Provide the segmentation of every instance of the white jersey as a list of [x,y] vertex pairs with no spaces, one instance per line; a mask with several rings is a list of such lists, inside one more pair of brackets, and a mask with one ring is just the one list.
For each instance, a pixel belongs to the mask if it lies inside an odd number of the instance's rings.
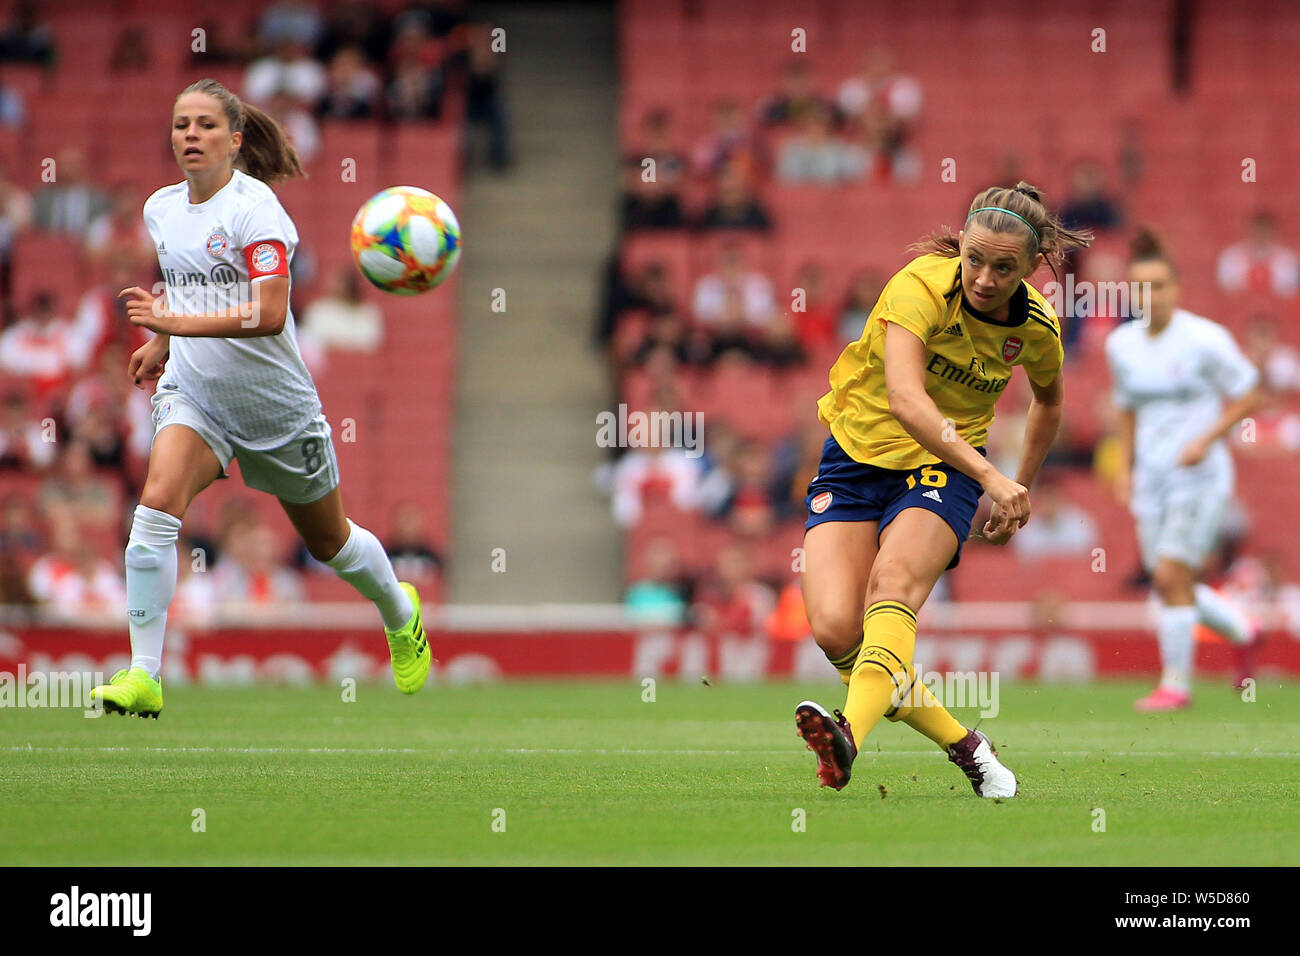
[[1225,399],[1237,399],[1256,385],[1259,373],[1240,350],[1228,331],[1211,320],[1177,308],[1167,326],[1158,335],[1149,335],[1149,322],[1129,321],[1110,332],[1105,347],[1113,385],[1113,399],[1118,408],[1135,412],[1136,424],[1134,448],[1134,509],[1138,511],[1181,486],[1192,483],[1230,495],[1234,476],[1231,457],[1223,440],[1216,441],[1198,466],[1179,468],[1176,463],[1181,452],[1217,420]]
[[[190,204],[186,181],[157,190],[144,204],[144,222],[157,249],[169,310],[184,315],[238,309],[252,302],[252,281],[270,274],[288,274],[288,265],[298,241],[297,230],[268,185],[235,169],[229,182],[204,203]],[[237,443],[254,451],[278,448],[303,430],[321,411],[316,388],[298,350],[293,315],[289,311],[281,334],[246,338],[172,337],[166,370],[159,382],[159,390],[179,390],[191,398]]]

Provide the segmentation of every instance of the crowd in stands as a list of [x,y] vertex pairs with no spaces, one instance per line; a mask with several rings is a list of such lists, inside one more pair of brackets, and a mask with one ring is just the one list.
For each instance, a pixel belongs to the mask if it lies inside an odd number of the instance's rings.
[[[58,174],[54,183],[22,175],[0,160],[0,605],[43,606],[50,614],[117,613],[125,600],[121,560],[130,517],[145,479],[153,429],[148,392],[134,388],[125,375],[130,354],[151,336],[128,323],[118,291],[133,284],[148,287],[162,278],[141,211],[145,196],[135,187],[103,180],[73,133],[54,157]],[[206,24],[207,49],[193,54],[196,77],[210,64],[244,67],[240,96],[279,118],[304,160],[310,161],[323,120],[440,121],[455,92],[456,120],[482,125],[487,132],[486,164],[495,171],[509,168],[510,148],[490,23],[467,15],[464,3],[417,2],[390,16],[362,2],[327,3],[286,0],[269,4],[249,30],[237,31],[227,19]],[[177,613],[201,622],[218,609],[284,606],[301,600],[308,576],[329,571],[304,552],[283,554],[283,537],[243,503],[212,516],[210,526],[187,519],[182,541]],[[358,274],[350,267],[316,278],[308,241],[295,259],[294,299],[300,347],[313,373],[323,372],[334,353],[375,353],[384,343],[384,319],[380,306],[362,296]],[[39,4],[20,1],[0,30],[0,127],[58,122],[38,115],[2,79],[6,64],[25,64],[56,72],[64,56]],[[42,288],[16,300],[12,273],[20,243],[63,239],[80,250],[87,284]],[[391,534],[384,539],[403,579],[426,584],[440,579],[446,560],[425,533],[421,508],[404,501],[387,518]],[[152,54],[146,32],[127,22],[113,41],[110,70],[147,73]]]
[[[621,401],[661,413],[694,411],[692,401],[722,377],[775,375],[775,389],[818,374],[824,392],[825,374],[843,346],[858,338],[895,265],[868,261],[833,285],[821,260],[785,261],[760,253],[782,225],[768,200],[785,188],[856,183],[859,188],[902,191],[916,183],[919,163],[910,143],[925,109],[921,84],[897,70],[887,49],[874,49],[865,57],[862,71],[828,90],[818,88],[803,58],[785,68],[776,89],[747,103],[730,94],[710,106],[708,129],[693,143],[679,133],[681,118],[668,106],[653,106],[639,120],[621,164],[620,247],[607,266],[596,335]],[[635,614],[662,614],[703,627],[738,627],[743,618],[774,635],[790,629],[788,607],[793,576],[761,555],[786,551],[800,540],[807,483],[816,471],[825,434],[805,393],[798,427],[742,437],[730,426],[748,410],[710,405],[702,456],[673,447],[616,449],[597,475],[629,544],[626,605]],[[1114,454],[1107,435],[1110,410],[1103,385],[1084,414],[1067,415],[1036,492],[1034,520],[1015,538],[1013,551],[1023,561],[1090,557],[1102,538],[1097,520],[1057,476],[1084,475]],[[1125,126],[1114,164],[1081,155],[1071,163],[1068,190],[1054,206],[1067,226],[1094,230],[1101,248],[1073,255],[1058,272],[1083,278],[1124,280],[1123,244],[1136,221],[1127,199],[1145,164],[1135,124]],[[1300,412],[1293,400],[1300,388],[1300,351],[1278,340],[1276,316],[1260,315],[1241,342],[1264,372],[1271,402],[1256,418],[1269,435],[1243,454],[1271,447],[1300,448]],[[1280,240],[1271,214],[1251,215],[1246,239],[1221,251],[1216,277],[1222,291],[1294,297],[1300,277],[1300,258]],[[1007,475],[1016,472],[1028,395],[1022,389],[999,406],[1000,426],[990,435],[990,455]],[[1107,314],[1101,301],[1061,314],[1068,368],[1078,364],[1089,333],[1096,340],[1128,314]],[[630,244],[648,235],[690,243],[692,258],[623,255]],[[723,533],[697,555],[670,532],[674,524],[698,521]],[[1217,567],[1232,568],[1247,525],[1239,507]],[[1011,152],[1001,159],[1006,186],[1033,176]],[[647,505],[652,499],[671,505],[673,518]],[[1131,584],[1147,583],[1136,569]]]

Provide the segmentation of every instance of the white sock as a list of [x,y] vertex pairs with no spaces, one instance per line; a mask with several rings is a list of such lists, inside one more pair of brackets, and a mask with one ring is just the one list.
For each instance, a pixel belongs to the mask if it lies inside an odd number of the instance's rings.
[[1194,628],[1197,621],[1197,610],[1194,605],[1161,607],[1158,620],[1157,633],[1163,668],[1161,686],[1187,693],[1191,691],[1191,679],[1194,666],[1195,654]]
[[1196,608],[1201,622],[1234,643],[1245,643],[1250,635],[1250,622],[1236,604],[1220,595],[1205,584],[1196,584],[1194,591]]
[[401,588],[390,561],[378,537],[348,519],[351,532],[348,540],[335,557],[326,562],[343,579],[349,583],[362,595],[377,605],[387,629],[396,630],[407,624],[414,614],[414,608],[405,591]]
[[144,669],[156,681],[160,672],[168,608],[175,593],[177,582],[177,542],[182,521],[169,514],[140,505],[136,507],[125,556],[125,568],[129,630],[132,654],[131,667]]

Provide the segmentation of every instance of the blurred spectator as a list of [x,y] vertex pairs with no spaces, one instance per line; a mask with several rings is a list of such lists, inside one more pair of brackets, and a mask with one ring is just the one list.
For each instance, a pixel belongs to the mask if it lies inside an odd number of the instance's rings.
[[774,368],[785,369],[802,365],[808,360],[807,352],[800,340],[796,321],[788,314],[781,311],[775,311],[765,329],[761,341],[761,361]]
[[329,60],[328,73],[328,86],[324,95],[317,104],[317,112],[323,119],[369,119],[375,115],[382,93],[382,84],[378,76],[367,66],[364,52],[360,46],[347,45],[338,49]]
[[831,102],[816,92],[810,68],[805,58],[799,57],[789,62],[783,70],[780,89],[760,105],[759,115],[762,122],[767,125],[800,125],[812,112],[827,111],[831,125],[836,125],[839,120],[838,112]]
[[134,73],[149,73],[152,65],[152,52],[148,42],[148,37],[143,28],[138,25],[123,25],[118,32],[109,59],[109,69],[113,74]]
[[677,548],[670,538],[655,538],[647,544],[643,553],[644,575],[628,587],[624,600],[624,606],[629,616],[636,622],[675,625],[684,623],[692,587],[682,574]]
[[317,54],[325,61],[331,60],[336,52],[347,45],[362,49],[366,62],[381,63],[385,61],[390,42],[390,26],[382,12],[363,0],[348,0],[332,7],[329,12],[323,36],[317,48]]
[[196,627],[211,626],[217,606],[212,574],[207,574],[206,555],[201,561],[194,556],[195,546],[194,541],[182,535],[178,543],[178,577],[175,595],[169,609],[168,624]]
[[786,437],[775,447],[772,464],[773,502],[777,519],[804,516],[804,502],[808,486],[818,472],[825,441],[828,436],[827,428],[817,420],[804,425],[793,434]]
[[31,504],[23,494],[10,494],[0,504],[0,605],[32,604],[35,600],[28,587],[28,577],[31,568],[44,552],[42,535]]
[[1104,172],[1098,161],[1084,160],[1075,164],[1071,174],[1070,190],[1061,210],[1062,221],[1070,228],[1081,229],[1109,230],[1121,226],[1122,217],[1116,200],[1109,195],[1105,185]]
[[82,150],[75,147],[67,147],[59,152],[54,169],[56,180],[38,191],[35,198],[34,219],[37,228],[51,232],[68,234],[80,237],[97,217],[108,210],[110,202],[106,193],[86,178],[86,160]]
[[759,176],[765,165],[761,144],[748,122],[742,108],[735,100],[720,100],[714,109],[713,128],[707,136],[695,145],[692,151],[692,165],[697,174],[709,177],[717,176],[725,169],[733,167],[743,180],[750,180]]
[[432,37],[440,39],[450,37],[465,21],[465,15],[460,8],[462,5],[454,0],[416,0],[407,4],[394,20],[394,29],[399,32],[410,23],[417,23],[423,32]]
[[279,93],[283,93],[299,103],[315,104],[324,96],[328,88],[328,76],[323,65],[311,56],[312,45],[288,38],[282,38],[269,47],[271,52],[253,61],[246,70],[243,81],[243,98],[257,105],[266,105]]
[[604,348],[610,344],[618,327],[621,315],[633,310],[644,310],[654,313],[676,310],[676,297],[667,267],[660,259],[647,262],[634,274],[629,274],[621,265],[617,254],[608,261],[605,269],[602,311],[596,331],[596,343]]
[[612,497],[612,508],[615,519],[622,527],[634,527],[640,522],[643,512],[644,501],[647,496],[664,496],[680,511],[689,511],[695,509],[700,470],[697,458],[691,458],[683,448],[646,447],[629,449],[612,468],[609,478]]
[[311,101],[297,99],[283,90],[274,94],[263,104],[268,114],[278,121],[304,164],[310,164],[319,154],[321,147],[321,136],[319,127],[311,112],[304,104]]
[[353,267],[347,266],[336,269],[324,294],[310,304],[303,315],[300,335],[314,339],[316,343],[328,349],[373,353],[382,346],[385,331],[382,312],[376,304],[365,301],[361,294],[361,278]]
[[791,309],[794,318],[798,341],[807,349],[816,350],[836,342],[836,313],[827,295],[825,272],[819,263],[810,260],[800,267],[794,278],[794,294]]
[[1300,390],[1300,350],[1279,340],[1275,321],[1267,315],[1256,315],[1247,323],[1242,339],[1242,348],[1245,355],[1262,373],[1262,384],[1265,390],[1276,393]]
[[696,361],[686,321],[681,315],[672,311],[664,311],[650,316],[643,338],[633,346],[626,359],[629,365],[642,366],[648,363],[652,355],[660,349],[667,349],[676,363],[686,364]]
[[703,454],[699,460],[701,472],[696,495],[697,506],[705,515],[716,518],[722,514],[727,503],[733,497],[737,479],[732,470],[737,452],[742,442],[740,437],[726,421],[710,418],[706,426]]
[[54,441],[45,439],[58,434],[52,429],[53,419],[48,419],[49,429],[32,412],[26,394],[19,389],[5,394],[0,415],[0,469],[9,468],[32,472],[44,470],[53,464],[57,456],[57,449]]
[[802,591],[801,576],[797,574],[780,591],[776,607],[765,623],[765,629],[769,637],[777,640],[802,641],[811,636],[811,628],[807,618],[806,609]]
[[920,113],[923,100],[922,88],[914,78],[895,73],[893,55],[887,47],[875,47],[865,56],[863,74],[850,77],[841,84],[837,97],[837,105],[842,114],[851,121],[863,117],[873,107],[886,117],[891,128],[890,137],[900,145],[905,142]]
[[155,249],[144,223],[141,212],[143,204],[135,188],[129,185],[120,185],[112,191],[109,209],[94,219],[89,225],[85,235],[85,247],[89,262],[95,267],[102,267],[111,256],[121,259],[124,268],[128,268],[136,275],[152,271],[156,264]]
[[723,361],[757,362],[765,358],[764,337],[772,327],[772,317],[760,327],[756,327],[747,322],[742,294],[735,288],[726,292],[721,313],[706,324],[698,323],[698,330],[703,333],[702,340],[692,353],[695,361],[701,364],[713,366]]
[[842,342],[851,342],[859,340],[865,332],[866,324],[885,286],[885,279],[876,269],[867,268],[857,273],[851,281],[846,298],[839,315],[837,333],[838,339]]
[[1278,242],[1276,238],[1276,221],[1270,213],[1262,211],[1255,214],[1250,221],[1248,237],[1242,242],[1224,249],[1218,258],[1217,275],[1220,288],[1228,292],[1270,293],[1284,297],[1294,296],[1300,283],[1300,262],[1295,253]]
[[396,120],[431,120],[441,117],[444,77],[441,62],[441,46],[429,33],[424,20],[418,18],[402,19],[396,33],[389,54],[392,76],[386,92],[387,107],[390,117]]
[[6,86],[0,81],[0,126],[10,129],[17,129],[23,126],[27,117],[25,99],[20,91]]
[[38,4],[32,0],[20,0],[13,8],[12,17],[0,33],[0,62],[32,63],[48,68],[53,67],[58,59],[52,32],[47,24],[38,19],[37,10]]
[[511,163],[509,129],[500,70],[505,57],[492,50],[492,25],[484,21],[470,25],[468,41],[468,81],[466,91],[466,120],[472,126],[482,124],[488,135],[488,157],[491,168],[498,172],[506,170]]
[[0,337],[0,369],[34,383],[39,401],[46,400],[65,384],[72,373],[86,365],[97,344],[96,329],[90,329],[58,316],[52,294],[47,291],[34,293],[29,316],[10,326]]
[[98,553],[94,541],[70,514],[55,514],[49,519],[51,552],[34,563],[28,577],[28,587],[33,597],[50,612],[63,616],[90,614],[121,614],[127,602],[124,576],[116,566]]
[[1097,526],[1087,511],[1072,503],[1056,483],[1049,480],[1039,482],[1035,487],[1034,510],[1032,520],[1018,530],[1011,541],[1017,555],[1023,561],[1062,557],[1087,557],[1100,541]]
[[720,173],[715,199],[702,215],[698,223],[699,227],[705,229],[728,229],[769,230],[772,224],[769,216],[754,196],[742,173],[733,166],[728,166]]
[[[127,350],[128,355],[155,336],[151,331],[131,324],[126,317],[126,303],[117,293],[127,286],[141,284],[148,286],[148,281],[143,281],[132,254],[111,245],[105,251],[103,266],[104,279],[87,290],[78,301],[72,322],[78,341],[92,363],[108,346],[115,344]],[[125,377],[125,362],[119,371]],[[148,273],[155,275],[156,264]]]
[[97,467],[109,467],[121,470],[131,489],[140,485],[144,476],[154,433],[151,404],[147,392],[133,387],[125,373],[130,354],[123,346],[113,345],[103,351],[99,359],[97,373],[81,378],[68,394],[63,415],[69,434],[87,444],[92,460]]
[[399,504],[394,515],[393,532],[385,546],[398,578],[416,583],[431,582],[442,575],[445,561],[428,539],[424,524],[424,512],[415,502],[406,501]]
[[239,523],[228,535],[221,556],[211,574],[215,600],[220,603],[229,602],[263,606],[300,602],[305,598],[304,590],[298,575],[277,560],[275,535],[271,528],[259,519]]
[[816,183],[830,185],[856,177],[862,173],[862,163],[851,146],[836,136],[830,107],[817,103],[807,110],[799,122],[797,132],[785,139],[780,148],[776,172],[777,177],[787,183]]
[[754,577],[748,550],[745,545],[733,542],[726,545],[718,552],[714,569],[702,585],[693,608],[693,616],[699,627],[710,632],[743,635],[759,633],[777,605],[774,590]]
[[1133,117],[1123,120],[1120,135],[1120,144],[1117,156],[1117,163],[1123,188],[1130,191],[1138,185],[1142,178],[1145,160],[1141,142],[1142,128],[1141,122]]
[[677,192],[667,183],[644,168],[641,161],[629,156],[622,164],[621,228],[626,231],[649,229],[675,229],[683,227],[685,223]]
[[33,205],[30,195],[9,177],[7,164],[0,162],[0,301],[0,329],[13,319],[12,288],[12,260],[16,240],[33,222]]
[[[642,143],[623,159],[623,205],[622,220],[624,229],[647,228],[675,228],[684,225],[678,193],[684,180],[686,161],[674,146],[669,115],[665,110],[652,110],[647,113],[642,124]],[[649,171],[644,164],[648,158],[655,162]]]
[[724,503],[720,516],[736,534],[748,537],[760,537],[769,533],[775,525],[775,513],[771,497],[772,473],[770,452],[760,443],[755,441],[743,441],[736,449],[732,469],[735,479],[731,494]]
[[876,184],[913,183],[919,178],[921,169],[919,157],[907,144],[903,136],[903,129],[888,113],[882,105],[872,103],[860,117],[857,124],[857,141],[851,152],[848,175],[857,178],[866,178]]
[[727,243],[719,248],[716,271],[703,275],[697,282],[693,296],[693,312],[697,321],[706,326],[721,320],[732,296],[737,297],[743,319],[751,326],[764,327],[770,319],[775,308],[771,281],[764,275],[748,267],[744,247],[737,243]]
[[91,531],[105,530],[114,527],[119,519],[120,490],[115,484],[96,473],[89,446],[85,441],[70,438],[61,442],[61,453],[54,473],[46,478],[37,497],[37,503],[47,521],[53,521],[60,515],[70,516],[80,528]]
[[279,0],[266,8],[258,24],[258,38],[263,45],[269,48],[284,43],[292,43],[309,50],[314,49],[324,33],[325,25],[321,14],[314,3]]

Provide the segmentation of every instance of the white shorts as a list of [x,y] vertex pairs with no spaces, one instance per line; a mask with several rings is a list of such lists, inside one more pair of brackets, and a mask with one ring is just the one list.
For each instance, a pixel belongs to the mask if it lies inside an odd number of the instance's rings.
[[1175,489],[1168,489],[1160,500],[1136,509],[1137,535],[1144,568],[1150,573],[1161,559],[1170,559],[1182,563],[1195,571],[1200,570],[1219,543],[1228,513],[1230,489],[1217,482],[1210,485],[1188,485]]
[[278,448],[262,451],[246,449],[235,442],[191,399],[179,391],[159,389],[152,398],[155,437],[165,427],[176,424],[185,425],[198,433],[220,461],[224,477],[232,459],[237,459],[246,485],[250,488],[267,492],[284,501],[295,504],[311,503],[323,497],[339,485],[338,464],[331,438],[332,430],[323,414],[319,415],[297,435]]

